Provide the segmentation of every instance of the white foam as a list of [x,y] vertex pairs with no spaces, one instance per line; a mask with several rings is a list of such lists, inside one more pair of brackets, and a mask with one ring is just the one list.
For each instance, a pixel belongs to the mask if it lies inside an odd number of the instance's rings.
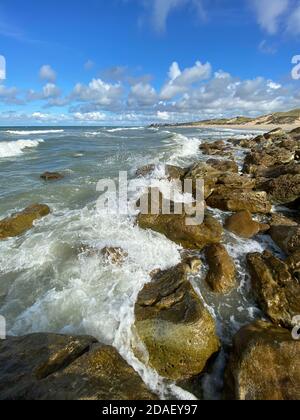
[[31,140],[24,140],[20,139],[20,140],[8,142],[0,142],[0,158],[14,157],[15,156],[22,155],[24,150],[28,148],[34,148],[44,141],[43,139]]
[[31,130],[33,131],[27,130],[19,130],[21,131],[15,130],[7,130],[6,133],[14,135],[31,135],[46,134],[57,133],[61,133],[65,131],[62,129],[58,129],[56,130]]
[[129,131],[134,130],[132,131],[138,130],[142,130],[145,128],[143,127],[128,127],[130,128],[122,127],[124,128],[118,127],[120,128],[107,129],[107,132],[114,133],[114,132]]
[[200,152],[199,147],[202,142],[200,138],[194,137],[187,137],[181,134],[174,133],[173,140],[177,145],[176,149],[168,161],[169,164],[181,164],[187,159],[192,157],[196,157]]

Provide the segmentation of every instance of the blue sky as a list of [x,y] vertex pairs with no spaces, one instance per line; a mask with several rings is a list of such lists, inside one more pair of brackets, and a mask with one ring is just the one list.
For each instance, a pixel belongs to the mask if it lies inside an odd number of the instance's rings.
[[115,125],[190,120],[214,117],[241,115],[254,115],[300,107],[300,80],[292,80],[292,57],[300,54],[300,0],[69,0],[26,0],[0,0],[0,54],[6,58],[6,80],[0,80],[0,125],[110,124]]

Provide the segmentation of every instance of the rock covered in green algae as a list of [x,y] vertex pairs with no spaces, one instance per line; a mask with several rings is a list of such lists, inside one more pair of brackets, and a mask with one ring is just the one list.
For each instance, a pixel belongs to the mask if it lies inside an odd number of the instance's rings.
[[147,351],[148,355],[144,355],[146,362],[162,376],[174,380],[183,380],[194,376],[202,372],[211,356],[219,351],[220,343],[216,333],[216,328],[214,320],[194,290],[187,277],[191,269],[187,264],[180,264],[175,267],[165,271],[158,272],[153,278],[152,282],[146,285],[140,293],[135,308],[136,321],[135,326],[138,334]]

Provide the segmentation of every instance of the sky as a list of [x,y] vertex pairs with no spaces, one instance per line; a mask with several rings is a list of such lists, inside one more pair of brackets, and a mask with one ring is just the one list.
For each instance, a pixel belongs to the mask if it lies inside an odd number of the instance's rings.
[[300,0],[69,0],[0,0],[0,125],[138,125],[154,123],[189,121],[209,118],[230,117],[239,115],[254,116],[300,107],[300,81],[296,67],[300,59]]

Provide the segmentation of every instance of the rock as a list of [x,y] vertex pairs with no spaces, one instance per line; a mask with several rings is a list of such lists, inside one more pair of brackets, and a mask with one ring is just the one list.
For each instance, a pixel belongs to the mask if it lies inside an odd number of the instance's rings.
[[101,250],[102,257],[103,256],[106,261],[115,265],[119,265],[119,266],[123,264],[128,256],[128,253],[121,248],[117,247],[106,247]]
[[173,179],[175,180],[179,179],[180,180],[185,177],[185,176],[188,171],[188,169],[181,168],[176,166],[168,165],[166,165],[166,174],[169,179]]
[[229,293],[236,285],[236,270],[235,265],[232,259],[229,255],[224,245],[221,244],[212,245],[206,248],[206,257],[209,267],[209,271],[206,278],[206,281],[214,292],[221,293]]
[[189,256],[187,255],[182,258],[182,264],[185,264],[186,266],[186,270],[191,274],[198,274],[199,272],[200,267],[202,266],[202,262],[200,258],[195,256]]
[[125,362],[113,347],[97,344],[96,340],[88,336],[75,337],[52,334],[33,334],[27,336],[7,339],[0,342],[0,373],[1,377],[0,390],[0,400],[122,400],[155,399],[154,395],[149,392],[137,373]]
[[274,226],[297,226],[297,222],[279,213],[273,213],[271,217],[271,219],[269,223],[271,227]]
[[256,172],[256,177],[262,177],[267,179],[270,178],[277,178],[283,175],[288,175],[286,174],[295,175],[300,174],[300,164],[296,162],[294,162],[284,165],[280,165],[273,167],[267,168],[262,166],[262,167],[258,166]]
[[220,176],[218,180],[218,184],[224,185],[231,188],[236,189],[252,190],[255,186],[256,184],[256,180],[244,175],[245,176],[233,173],[224,173],[226,174]]
[[259,303],[263,310],[276,325],[280,325],[289,328],[293,327],[292,318],[300,314],[300,285],[293,275],[289,266],[279,259],[272,255],[268,250],[262,254],[256,253],[247,255],[247,259],[251,277],[253,289]]
[[220,344],[216,332],[215,322],[187,279],[188,270],[185,264],[180,264],[176,267],[158,273],[151,283],[145,285],[143,290],[139,294],[135,309],[136,323],[136,330],[148,353],[144,360],[162,376],[172,380],[183,380],[194,376],[202,372],[211,356],[219,350]]
[[267,194],[264,192],[255,192],[253,191],[233,189],[225,186],[220,186],[215,189],[211,196],[207,200],[207,205],[213,208],[217,208],[224,211],[230,211],[234,212],[236,211],[247,210],[252,213],[271,213],[272,206],[267,199]]
[[7,218],[0,221],[0,240],[18,236],[24,233],[33,227],[33,222],[46,216],[50,213],[50,209],[47,205],[35,204],[28,207],[24,210],[18,213],[13,214],[12,216]]
[[64,178],[64,175],[60,173],[56,172],[46,172],[40,176],[40,178],[46,181],[56,181],[60,180]]
[[200,144],[200,149],[204,155],[218,155],[223,156],[229,153],[228,147],[224,141],[220,140],[218,140],[218,141]]
[[239,168],[236,162],[232,160],[223,160],[213,159],[209,159],[207,162],[208,165],[221,172],[228,172],[237,173],[239,172]]
[[250,211],[241,211],[227,218],[225,224],[225,228],[231,232],[241,237],[249,239],[261,232],[264,232],[270,229],[270,225],[260,223],[253,220]]
[[136,176],[139,177],[144,177],[152,173],[155,169],[155,164],[149,164],[144,166],[143,166],[136,171]]
[[225,375],[225,396],[227,399],[242,400],[300,400],[300,361],[299,357],[300,349],[300,341],[293,340],[290,331],[284,329],[262,321],[258,321],[241,329],[234,338],[233,343],[233,347]]
[[150,229],[164,235],[169,239],[187,249],[202,249],[207,245],[213,243],[218,243],[222,240],[223,231],[222,227],[218,221],[209,215],[205,216],[203,223],[201,225],[189,226],[186,222],[187,215],[184,213],[180,215],[173,215],[175,214],[167,215],[162,214],[156,215],[150,215],[140,214],[137,219],[138,225],[143,229]]
[[300,197],[300,174],[292,175],[288,174],[288,175],[279,176],[277,179],[271,180],[265,184],[264,189],[268,194],[269,200],[274,204],[285,204],[292,203]]
[[252,173],[256,173],[258,167],[264,167],[266,168],[274,166],[292,162],[295,156],[295,151],[290,151],[286,149],[277,147],[273,147],[271,148],[265,149],[261,151],[257,151],[251,152],[246,156],[244,164],[243,172],[250,174]]
[[[202,162],[200,162],[192,166],[185,176],[185,179],[189,180],[193,180],[195,183],[198,179],[204,181],[204,197],[205,199],[209,197],[213,191],[219,178],[222,174],[220,171]],[[195,185],[194,188],[195,190]]]
[[270,234],[274,242],[288,255],[300,249],[300,225],[273,225],[270,230]]

